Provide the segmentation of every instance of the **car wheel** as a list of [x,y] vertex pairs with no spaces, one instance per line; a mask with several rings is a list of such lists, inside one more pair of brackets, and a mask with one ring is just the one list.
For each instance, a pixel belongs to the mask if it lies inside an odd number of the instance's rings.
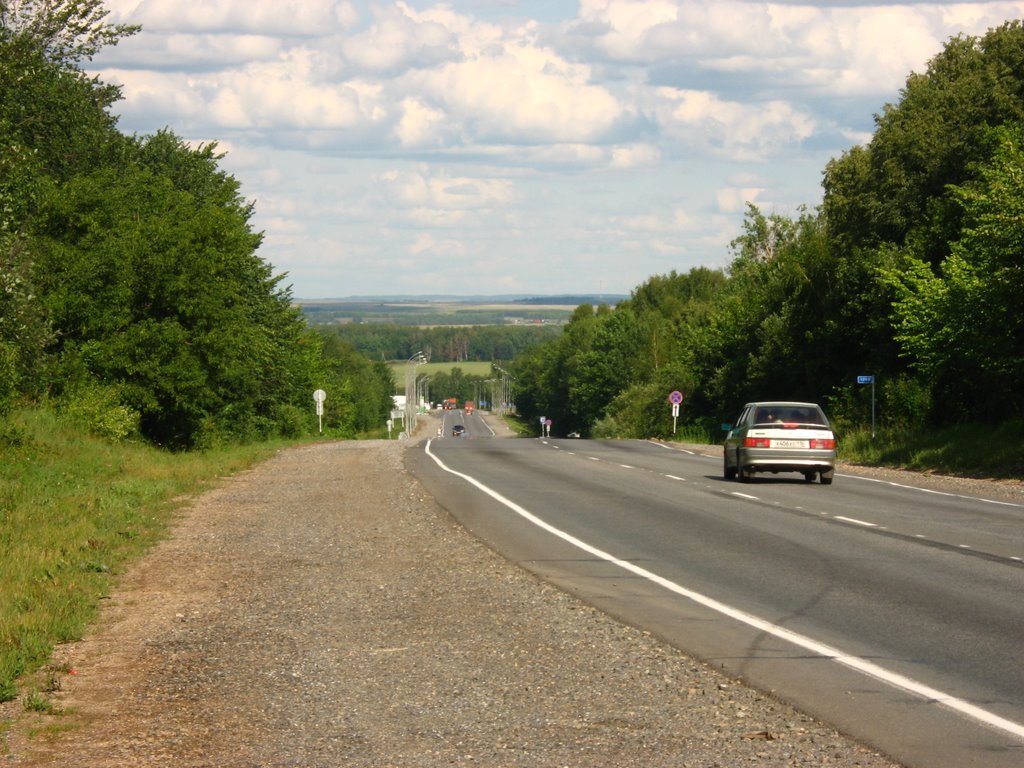
[[820,480],[821,484],[826,485],[831,485],[833,481],[834,471],[829,471],[827,472],[822,472],[820,476]]
[[809,483],[813,483],[817,478],[817,473],[813,472],[809,472],[804,474],[805,481]]
[[737,474],[737,468],[729,465],[727,458],[724,458],[723,461],[724,468],[723,473],[725,480],[732,480],[736,478]]
[[743,482],[748,482],[754,479],[754,473],[753,469],[747,468],[739,468],[738,472],[740,481]]

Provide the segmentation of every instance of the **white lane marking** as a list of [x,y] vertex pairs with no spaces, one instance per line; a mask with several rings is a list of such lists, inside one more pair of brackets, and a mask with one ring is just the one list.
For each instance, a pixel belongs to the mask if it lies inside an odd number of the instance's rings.
[[664,475],[666,478],[675,480],[685,482],[685,478],[684,478],[669,474]]
[[657,441],[652,440],[648,440],[647,442],[658,447],[668,450],[682,452],[691,455],[696,455],[694,452],[684,448],[678,447],[673,447]]
[[630,465],[624,464],[619,464],[618,466],[622,468],[629,469],[634,469],[635,467]]
[[790,643],[901,690],[914,694],[927,701],[937,703],[990,727],[1024,739],[1024,725],[1004,718],[952,695],[886,669],[876,664],[770,622],[689,589],[625,560],[620,559],[553,526],[471,476],[450,468],[431,452],[432,439],[426,442],[426,453],[443,470],[464,480],[529,522],[589,554],[660,586],[705,607],[786,642]]
[[476,414],[479,421],[483,423],[490,433],[492,437],[495,437],[496,435],[495,431],[494,431],[483,417],[482,415]]
[[853,518],[843,516],[835,515],[834,519],[866,527],[878,527],[877,524]]
[[598,457],[590,456],[588,458],[593,461],[600,461],[602,460]]
[[987,503],[997,505],[1024,508],[1024,504],[996,500],[962,494],[958,494],[930,489],[899,483],[892,481],[865,477],[858,475],[841,474],[837,473],[837,476],[849,479],[853,479],[888,485],[899,488],[918,491],[924,493]]
[[731,495],[750,500],[760,500],[759,497],[754,496],[739,492],[732,491],[734,492],[730,492]]

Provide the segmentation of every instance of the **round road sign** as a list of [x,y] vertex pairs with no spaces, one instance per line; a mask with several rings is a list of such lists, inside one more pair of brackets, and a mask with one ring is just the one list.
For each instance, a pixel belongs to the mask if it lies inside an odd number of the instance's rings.
[[676,390],[671,392],[669,396],[669,400],[672,404],[676,405],[680,404],[683,400],[683,395],[680,391]]

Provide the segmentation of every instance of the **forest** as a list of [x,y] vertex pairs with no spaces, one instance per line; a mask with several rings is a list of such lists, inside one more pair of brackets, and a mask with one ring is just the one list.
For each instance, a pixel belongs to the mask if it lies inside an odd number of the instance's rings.
[[559,325],[418,326],[402,325],[389,323],[369,323],[320,326],[323,335],[338,337],[371,359],[405,360],[419,351],[431,360],[455,362],[475,362],[508,361],[535,345],[556,339],[562,330]]
[[394,383],[386,364],[370,361],[340,339],[311,331],[274,269],[257,254],[262,237],[249,224],[254,206],[240,196],[238,181],[220,169],[216,143],[192,148],[168,129],[144,138],[120,133],[110,107],[121,98],[119,89],[84,74],[79,63],[137,31],[136,27],[108,24],[101,0],[59,0],[55,2],[0,3],[0,416],[29,403],[49,408],[92,432],[116,439],[138,436],[173,450],[307,433],[317,422],[311,393],[319,387],[330,393],[325,406],[325,432],[341,438],[383,429],[391,408]]
[[[559,338],[525,351],[512,363],[517,408],[529,425],[543,415],[553,420],[555,434],[648,437],[672,433],[668,394],[677,389],[685,395],[679,422],[696,434],[713,440],[746,401],[777,398],[820,402],[841,430],[863,428],[870,418],[873,394],[881,428],[909,433],[961,424],[1017,424],[1020,433],[1024,371],[1024,26],[1013,20],[983,35],[952,38],[921,73],[910,74],[897,102],[881,108],[871,140],[830,161],[824,170],[822,205],[789,218],[749,205],[742,232],[733,240],[728,268],[653,276],[615,307],[580,305]],[[874,376],[874,386],[858,384],[858,377]]]

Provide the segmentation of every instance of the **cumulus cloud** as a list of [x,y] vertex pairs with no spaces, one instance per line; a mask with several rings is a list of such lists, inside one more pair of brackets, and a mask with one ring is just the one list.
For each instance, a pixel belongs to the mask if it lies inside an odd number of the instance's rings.
[[713,93],[702,91],[686,91],[670,88],[660,88],[659,93],[663,102],[658,118],[666,134],[689,146],[729,155],[741,159],[759,159],[778,152],[784,147],[800,142],[812,135],[816,124],[811,116],[783,101],[775,100],[759,103],[744,103],[723,100]]
[[105,5],[110,11],[110,21],[117,22],[144,23],[146,29],[155,33],[168,32],[244,32],[277,35],[319,36],[348,29],[360,18],[352,2],[333,0],[220,0],[201,2],[182,2],[175,0],[106,0]]

